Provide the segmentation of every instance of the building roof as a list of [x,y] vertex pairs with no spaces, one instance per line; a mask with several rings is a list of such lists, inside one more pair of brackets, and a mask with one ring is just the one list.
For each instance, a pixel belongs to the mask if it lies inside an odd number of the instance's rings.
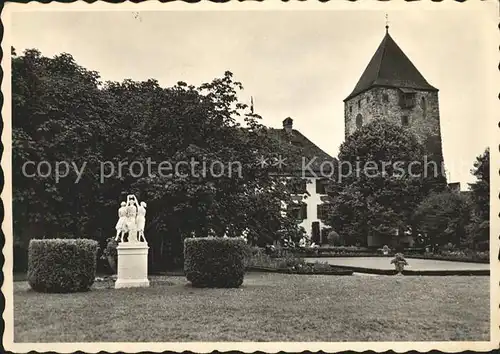
[[[297,172],[302,172],[304,164],[305,165],[309,166],[311,170],[317,173],[321,171],[327,173],[334,162],[336,160],[325,152],[306,137],[302,133],[295,129],[290,129],[290,131],[283,129],[270,128],[269,131],[270,135],[278,140],[280,144],[292,145],[293,149],[296,149],[297,153],[294,154],[295,157],[293,161],[286,161],[286,165],[285,170],[296,173]],[[306,167],[305,171],[307,175],[308,170]]]
[[435,87],[431,86],[400,48],[392,38],[387,32],[375,53],[370,61],[351,94],[343,101],[345,101],[375,86],[402,88],[431,91],[438,91]]

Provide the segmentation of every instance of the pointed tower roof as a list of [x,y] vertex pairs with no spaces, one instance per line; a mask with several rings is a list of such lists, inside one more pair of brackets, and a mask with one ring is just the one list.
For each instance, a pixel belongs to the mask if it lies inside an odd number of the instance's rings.
[[375,86],[402,88],[432,91],[439,91],[435,87],[431,86],[396,43],[389,34],[388,29],[383,39],[351,94],[343,101],[345,101]]

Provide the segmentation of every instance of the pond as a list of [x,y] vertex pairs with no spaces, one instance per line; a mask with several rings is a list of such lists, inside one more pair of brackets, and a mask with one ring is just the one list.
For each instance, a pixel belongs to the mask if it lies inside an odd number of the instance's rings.
[[[319,257],[317,258],[310,257],[305,258],[307,262],[327,262],[332,265],[347,266],[378,269],[394,269],[394,265],[389,263],[395,257],[333,257],[329,258],[325,257]],[[405,266],[405,269],[410,270],[476,270],[489,269],[489,264],[473,263],[424,259],[417,259],[407,258],[408,266]]]

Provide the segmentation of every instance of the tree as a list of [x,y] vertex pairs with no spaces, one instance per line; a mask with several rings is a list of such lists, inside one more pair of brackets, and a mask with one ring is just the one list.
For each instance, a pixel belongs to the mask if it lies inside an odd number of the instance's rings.
[[[87,237],[98,239],[104,247],[107,238],[113,235],[118,205],[129,192],[148,202],[146,236],[151,246],[151,260],[155,268],[164,268],[167,262],[182,262],[183,239],[190,236],[223,235],[233,237],[248,233],[252,242],[271,242],[282,235],[277,231],[296,232],[297,224],[284,214],[281,205],[290,203],[290,196],[282,179],[273,176],[269,167],[263,168],[256,163],[260,156],[270,158],[280,155],[287,157],[293,151],[280,145],[260,122],[260,116],[248,111],[246,105],[238,101],[237,92],[243,88],[228,71],[222,77],[197,87],[181,82],[172,87],[163,88],[153,79],[145,81],[100,82],[98,73],[80,67],[69,54],[62,54],[49,59],[36,50],[28,50],[13,59],[13,143],[14,221],[15,239],[21,244],[34,237]],[[55,177],[25,176],[21,170],[26,161],[57,163],[63,161],[86,167],[77,184],[75,175],[56,181]],[[164,162],[183,168],[162,174],[158,167]],[[142,173],[131,170],[133,162],[145,169]],[[238,117],[244,118],[245,127],[236,121]]]
[[95,235],[96,230],[86,230],[86,224],[96,205],[91,197],[97,186],[91,173],[84,174],[79,182],[69,178],[56,181],[53,173],[45,178],[35,173],[35,167],[27,164],[26,173],[35,174],[31,177],[26,176],[22,169],[26,162],[44,163],[43,173],[49,172],[47,163],[53,168],[56,162],[72,162],[79,167],[85,162],[95,169],[100,158],[102,137],[106,133],[105,122],[110,112],[106,110],[107,104],[101,97],[97,73],[78,66],[69,54],[62,54],[51,59],[44,57],[36,50],[26,50],[23,56],[14,57],[12,65],[13,141],[13,195],[15,240],[24,246],[29,238],[56,237],[64,237],[68,234],[78,237]]
[[477,157],[477,159],[471,172],[477,179],[476,183],[469,184],[471,192],[471,197],[473,205],[472,219],[470,224],[468,227],[469,241],[472,248],[479,246],[488,250],[489,240],[489,226],[490,194],[490,153],[488,147],[483,154]]
[[414,217],[419,229],[424,235],[424,240],[429,244],[442,246],[451,243],[458,246],[466,242],[466,227],[470,220],[471,214],[470,200],[462,194],[454,192],[447,191],[442,193],[432,194],[422,201],[416,210]]
[[401,232],[411,224],[413,211],[428,192],[438,184],[432,171],[425,171],[424,149],[411,132],[382,119],[376,119],[347,138],[340,148],[337,166],[331,186],[330,224],[350,243],[366,243],[366,236],[382,237],[387,238],[397,230]]

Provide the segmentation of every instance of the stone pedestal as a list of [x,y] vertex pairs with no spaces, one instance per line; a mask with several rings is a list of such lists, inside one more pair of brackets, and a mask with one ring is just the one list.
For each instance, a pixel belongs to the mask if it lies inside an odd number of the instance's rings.
[[115,288],[144,287],[149,287],[149,281],[147,277],[148,269],[148,252],[149,248],[147,242],[122,242],[117,247],[118,260],[117,269],[117,279],[115,283]]

